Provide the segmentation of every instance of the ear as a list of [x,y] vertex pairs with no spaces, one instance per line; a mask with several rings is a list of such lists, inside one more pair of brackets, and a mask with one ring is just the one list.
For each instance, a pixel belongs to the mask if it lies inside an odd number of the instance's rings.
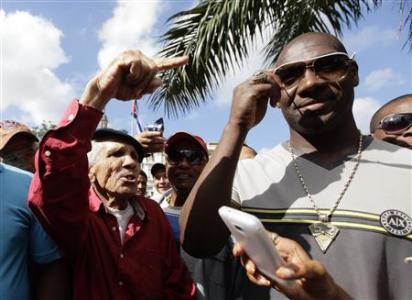
[[94,172],[94,167],[90,167],[89,169],[89,173],[88,174],[90,182],[93,183],[96,181],[95,170]]
[[285,89],[281,88],[279,94],[275,97],[270,97],[269,104],[270,102],[271,107],[281,109],[282,105],[282,103],[288,103],[290,98],[290,96],[286,91]]
[[357,64],[354,60],[350,67],[349,71],[349,75],[351,79],[352,83],[352,84],[354,87],[359,85],[358,64],[357,66]]
[[275,107],[279,108],[280,106],[281,97],[283,97],[284,96],[283,89],[276,87],[272,88],[272,89],[269,94],[269,103],[272,107],[276,108]]
[[270,98],[269,102],[271,106],[271,107],[276,108],[280,108],[280,101],[278,98],[277,100],[272,98]]

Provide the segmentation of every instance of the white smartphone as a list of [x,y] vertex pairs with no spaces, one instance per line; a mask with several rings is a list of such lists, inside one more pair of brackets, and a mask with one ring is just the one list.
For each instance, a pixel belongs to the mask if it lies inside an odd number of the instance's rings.
[[267,277],[281,284],[289,286],[295,282],[293,281],[281,279],[275,276],[275,270],[286,263],[284,262],[267,233],[264,227],[258,218],[250,214],[225,206],[219,208],[218,213],[230,231],[235,240],[240,243],[246,253],[255,264],[258,270]]

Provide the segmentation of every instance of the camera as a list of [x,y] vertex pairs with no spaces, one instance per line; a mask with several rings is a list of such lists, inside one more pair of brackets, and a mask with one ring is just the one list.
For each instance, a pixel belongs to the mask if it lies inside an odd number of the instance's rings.
[[163,132],[164,130],[164,125],[163,118],[161,118],[157,120],[152,124],[149,124],[144,127],[144,130],[147,131],[154,131]]

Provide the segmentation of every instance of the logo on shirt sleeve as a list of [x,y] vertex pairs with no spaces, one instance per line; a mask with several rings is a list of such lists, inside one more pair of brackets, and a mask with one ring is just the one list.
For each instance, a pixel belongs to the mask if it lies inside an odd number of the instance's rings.
[[385,230],[392,234],[396,236],[402,236],[402,237],[406,236],[412,232],[412,218],[406,214],[400,211],[396,210],[385,210],[380,216],[380,221],[381,225],[385,228]]

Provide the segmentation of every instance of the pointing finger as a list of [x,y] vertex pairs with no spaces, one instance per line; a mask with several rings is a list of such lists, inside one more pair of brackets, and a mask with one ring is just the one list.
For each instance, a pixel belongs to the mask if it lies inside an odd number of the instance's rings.
[[187,56],[180,56],[180,57],[160,58],[155,58],[154,61],[159,71],[164,71],[177,67],[185,65],[188,63],[189,57]]

